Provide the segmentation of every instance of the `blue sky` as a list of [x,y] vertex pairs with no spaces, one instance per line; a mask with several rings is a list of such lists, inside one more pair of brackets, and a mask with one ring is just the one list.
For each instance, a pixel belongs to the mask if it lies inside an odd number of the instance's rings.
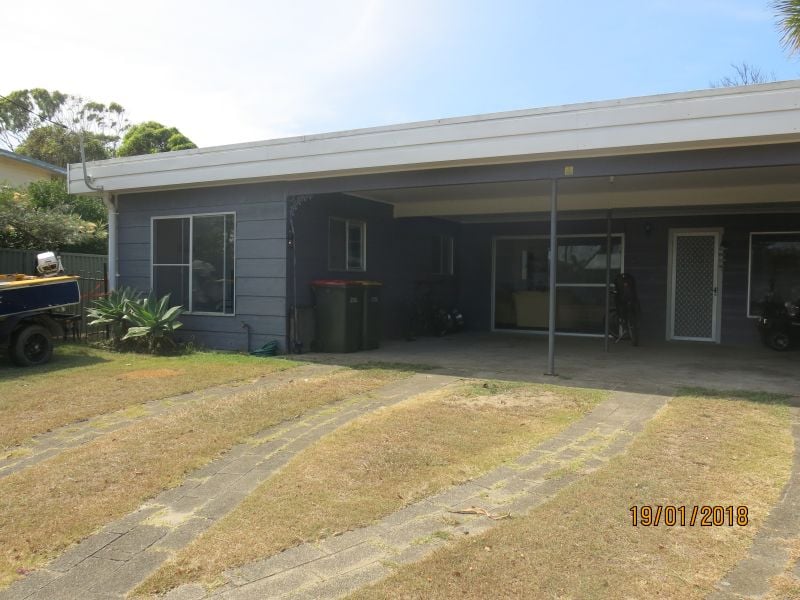
[[24,87],[44,87],[123,104],[134,121],[153,119],[176,126],[202,146],[436,118],[704,88],[733,71],[730,63],[748,62],[780,80],[800,78],[800,61],[783,52],[769,0],[530,1],[424,0],[253,1],[139,0],[135,3],[46,0],[35,3],[15,3],[2,9],[9,22],[24,24],[12,29],[5,47],[26,49],[3,67],[0,93]]

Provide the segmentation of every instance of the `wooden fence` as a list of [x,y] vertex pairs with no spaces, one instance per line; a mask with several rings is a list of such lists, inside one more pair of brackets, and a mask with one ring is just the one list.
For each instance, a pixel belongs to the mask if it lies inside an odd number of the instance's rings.
[[[81,303],[60,309],[64,312],[81,315],[77,331],[81,339],[104,339],[107,335],[104,327],[92,327],[88,325],[86,315],[89,306],[93,300],[106,294],[108,289],[107,264],[107,256],[75,253],[59,253],[66,273],[80,276],[79,284],[81,295]],[[9,249],[0,248],[0,274],[22,273],[31,275],[35,274],[36,255],[41,251]]]

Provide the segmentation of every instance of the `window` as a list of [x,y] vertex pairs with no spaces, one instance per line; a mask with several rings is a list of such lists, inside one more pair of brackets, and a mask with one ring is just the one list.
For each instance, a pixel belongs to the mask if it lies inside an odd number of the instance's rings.
[[171,305],[181,305],[191,312],[217,314],[234,314],[234,258],[235,224],[233,214],[214,214],[153,219],[152,289],[158,298],[169,293]]
[[788,301],[800,298],[800,232],[786,232],[782,233],[752,233],[750,237],[749,286],[748,317],[757,317],[760,313],[760,304],[768,294],[773,294],[782,301]]
[[366,223],[361,221],[337,218],[332,217],[329,221],[329,245],[328,249],[329,265],[329,270],[348,271],[366,271]]
[[[494,245],[494,325],[495,329],[510,329],[544,331],[548,327],[549,295],[549,266],[550,240],[545,237],[520,237],[496,238]],[[556,285],[556,329],[560,333],[603,335],[605,319],[607,240],[605,235],[566,235],[557,238],[556,255],[557,280]],[[609,259],[611,280],[624,269],[624,236],[614,233],[611,238],[611,253]]]
[[433,239],[432,252],[432,273],[439,275],[453,275],[454,271],[454,237],[445,235],[435,235]]

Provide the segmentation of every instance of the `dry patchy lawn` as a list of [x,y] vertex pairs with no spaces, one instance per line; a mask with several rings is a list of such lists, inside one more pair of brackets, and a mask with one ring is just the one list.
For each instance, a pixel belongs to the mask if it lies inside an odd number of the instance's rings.
[[605,394],[601,392],[495,382],[471,382],[418,396],[399,405],[367,415],[327,436],[297,457],[243,501],[237,508],[166,564],[139,588],[140,594],[161,592],[188,581],[212,583],[228,568],[272,555],[299,543],[318,540],[337,532],[364,526],[407,505],[455,484],[459,484],[517,456],[565,428],[572,421],[587,413]]
[[224,353],[201,352],[175,357],[158,357],[128,353],[116,353],[75,345],[60,345],[50,365],[28,369],[13,367],[5,361],[0,361],[0,452],[22,442],[35,435],[63,425],[139,404],[228,382],[263,376],[296,365],[290,361]]
[[103,525],[137,508],[144,500],[180,483],[186,474],[210,461],[236,443],[261,430],[318,407],[369,392],[409,374],[402,371],[370,368],[361,370],[345,369],[317,378],[298,380],[264,391],[239,392],[225,398],[199,401],[162,415],[146,418],[128,427],[102,436],[78,448],[66,451],[49,460],[0,479],[0,587],[8,584],[25,570],[37,567],[55,556],[68,545],[81,539]]
[[[754,534],[775,502],[790,473],[793,446],[788,408],[763,397],[697,394],[674,399],[650,424],[625,455],[569,487],[523,518],[507,521],[483,535],[440,550],[419,564],[403,567],[385,581],[356,593],[353,598],[528,598],[704,598],[713,588],[714,583],[745,555]],[[629,509],[633,505],[748,505],[751,523],[746,527],[632,527]]]

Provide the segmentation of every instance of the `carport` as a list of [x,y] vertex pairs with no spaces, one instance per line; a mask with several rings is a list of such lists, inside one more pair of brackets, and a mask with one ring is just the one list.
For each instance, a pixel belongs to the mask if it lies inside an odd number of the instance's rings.
[[[648,324],[648,341],[680,340],[719,343],[725,338],[739,344],[751,344],[755,329],[750,306],[750,238],[753,231],[794,231],[800,228],[800,171],[797,167],[800,146],[791,145],[578,160],[567,164],[561,161],[461,173],[470,183],[443,183],[347,192],[353,196],[390,205],[397,221],[432,218],[458,223],[462,246],[469,248],[477,233],[491,236],[491,247],[473,248],[473,253],[491,253],[491,277],[473,283],[479,294],[490,295],[491,314],[498,317],[499,245],[511,246],[520,240],[536,240],[537,248],[547,247],[546,283],[537,282],[538,291],[514,292],[519,304],[523,295],[540,297],[538,319],[528,316],[538,327],[511,327],[521,332],[546,334],[548,341],[546,373],[554,376],[556,335],[598,337],[608,352],[609,285],[616,272],[627,271],[643,278],[645,302],[666,291],[666,298],[660,298],[662,336],[654,335],[657,325]],[[592,292],[594,321],[590,332],[561,330],[555,318],[568,310],[558,303],[567,288]],[[578,238],[591,257],[593,271],[590,285],[559,280],[571,247],[559,240]],[[461,276],[469,273],[471,260],[461,256]],[[491,322],[490,331],[508,331],[508,327]],[[469,293],[462,289],[459,306]],[[643,310],[652,320],[653,310]],[[704,324],[691,323],[705,317]]]

